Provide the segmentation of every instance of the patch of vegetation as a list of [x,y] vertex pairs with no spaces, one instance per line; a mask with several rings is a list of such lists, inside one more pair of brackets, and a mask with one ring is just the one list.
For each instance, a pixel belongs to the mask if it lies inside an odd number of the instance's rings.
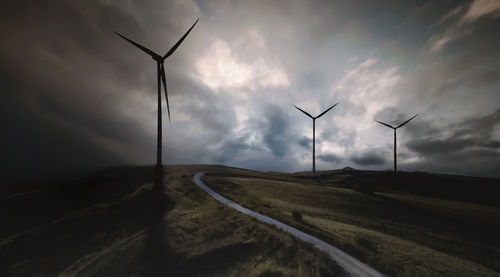
[[259,277],[284,277],[283,273],[279,271],[273,270],[266,270],[266,271],[259,275]]
[[[61,194],[43,194],[43,198],[35,202],[45,214],[45,223],[36,225],[32,224],[27,228],[17,226],[10,235],[0,240],[0,276],[201,276],[313,276],[335,276],[340,269],[328,255],[286,233],[253,219],[219,203],[196,186],[191,179],[195,173],[203,171],[224,172],[227,168],[220,166],[167,166],[163,183],[157,186],[152,184],[150,170],[130,167],[124,171],[111,171],[76,182],[62,192],[66,197],[64,202],[59,200]],[[18,197],[16,207],[33,207]],[[18,213],[20,221],[29,221],[30,217],[23,217],[23,213]],[[30,193],[28,200],[36,199],[37,195]],[[86,191],[86,187],[97,195],[91,198],[91,193]],[[80,192],[85,198],[78,199]],[[127,180],[120,179],[123,173]],[[54,202],[60,205],[51,206]]]
[[[500,190],[500,180],[422,173],[366,171],[320,173],[314,176],[307,173],[292,174],[255,172],[232,169],[204,177],[205,183],[219,193],[242,205],[284,222],[334,245],[389,276],[500,276],[500,242],[497,235],[500,231],[500,208],[497,204],[488,206],[494,200],[490,192]],[[297,219],[290,207],[301,213],[302,221]],[[356,193],[353,189],[364,190],[366,193]],[[371,187],[376,195],[368,195]],[[360,183],[369,190],[360,189]]]
[[294,208],[291,212],[293,218],[298,221],[302,221],[303,220],[302,215],[302,214],[299,210],[295,209]]
[[371,251],[376,252],[377,250],[377,248],[375,244],[366,236],[360,234],[356,234],[353,238],[353,243],[358,246]]
[[365,184],[355,183],[353,186],[353,187],[355,191],[363,193],[369,195],[374,195],[374,186],[370,184]]

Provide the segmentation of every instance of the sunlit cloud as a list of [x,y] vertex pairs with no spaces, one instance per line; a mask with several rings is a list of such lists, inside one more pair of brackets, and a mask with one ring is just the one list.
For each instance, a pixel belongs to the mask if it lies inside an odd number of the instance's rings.
[[205,85],[216,91],[221,89],[240,88],[247,88],[254,91],[258,88],[273,87],[285,87],[289,86],[289,80],[284,68],[275,62],[269,61],[262,56],[251,62],[241,61],[234,53],[238,51],[238,47],[247,47],[249,45],[241,42],[251,42],[251,46],[260,51],[267,51],[264,40],[255,29],[251,29],[242,37],[235,39],[234,48],[230,47],[229,43],[220,39],[216,39],[196,64],[196,68],[200,79]]
[[461,19],[459,24],[468,24],[473,22],[485,15],[492,13],[497,13],[500,9],[500,0],[475,0],[470,6],[469,10],[466,13]]
[[[0,45],[4,77],[2,111],[8,126],[31,126],[23,137],[17,136],[18,131],[6,131],[1,138],[5,161],[18,160],[18,165],[30,163],[41,172],[57,172],[61,166],[74,167],[67,162],[67,152],[73,153],[81,167],[98,167],[118,162],[133,163],[154,163],[156,155],[157,82],[154,63],[149,57],[114,35],[111,30],[119,31],[155,50],[164,51],[176,41],[196,19],[201,20],[166,64],[171,121],[167,119],[164,97],[162,92],[164,158],[166,163],[216,163],[253,169],[293,171],[310,170],[312,155],[312,121],[292,107],[292,103],[316,116],[339,100],[340,104],[316,122],[316,161],[319,170],[350,166],[357,168],[384,169],[391,167],[393,131],[377,123],[373,119],[396,123],[417,113],[422,114],[398,133],[399,158],[402,170],[425,170],[498,176],[500,125],[482,124],[499,121],[498,102],[500,53],[495,34],[499,11],[499,1],[473,0],[444,4],[440,2],[402,2],[396,8],[385,2],[346,5],[332,1],[293,2],[288,5],[272,1],[164,1],[145,6],[134,2],[56,1],[43,5],[27,5],[19,18],[17,5],[1,19],[5,21],[1,28],[9,39]],[[435,147],[436,143],[461,146],[464,140],[472,142],[460,149],[461,157],[452,159],[443,147]],[[13,32],[27,26],[38,26],[37,33]],[[478,119],[477,124],[468,124],[466,136],[461,133],[464,121]],[[43,159],[33,159],[33,150],[43,153]],[[64,14],[80,15],[68,21]],[[366,15],[381,10],[389,11],[371,16]],[[16,168],[6,161],[3,168]]]
[[338,116],[334,119],[337,124],[348,125],[356,124],[358,130],[370,128],[373,124],[373,116],[379,111],[386,107],[394,106],[399,100],[398,94],[393,90],[402,77],[398,72],[398,66],[392,66],[385,68],[377,68],[378,59],[374,58],[369,58],[356,66],[356,67],[346,72],[342,78],[331,87],[331,94],[341,96],[343,101],[359,107],[356,112]]
[[214,42],[205,55],[196,65],[198,71],[200,75],[200,78],[204,84],[214,90],[221,88],[241,87],[248,86],[250,81],[254,78],[254,72],[250,65],[237,62],[234,57],[231,56],[232,52],[226,42],[219,40]]
[[[466,12],[441,34],[433,35],[429,40],[430,48],[430,52],[436,52],[440,50],[452,41],[464,36],[471,34],[474,30],[473,23],[483,16],[493,14],[496,18],[500,10],[500,0],[476,0],[471,3]],[[448,13],[439,20],[438,25],[441,24],[450,19],[455,17],[464,12],[462,12],[465,7],[461,5]]]

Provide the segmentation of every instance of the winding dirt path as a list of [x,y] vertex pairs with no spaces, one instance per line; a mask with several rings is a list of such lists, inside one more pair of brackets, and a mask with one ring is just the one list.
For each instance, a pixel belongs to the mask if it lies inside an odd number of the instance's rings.
[[194,183],[218,201],[245,214],[253,217],[262,222],[276,226],[278,228],[283,230],[304,241],[311,243],[319,249],[328,253],[337,263],[341,267],[350,275],[355,276],[386,276],[337,248],[315,237],[301,231],[293,227],[274,219],[243,207],[211,190],[200,178],[205,173],[203,172],[196,174],[193,178]]

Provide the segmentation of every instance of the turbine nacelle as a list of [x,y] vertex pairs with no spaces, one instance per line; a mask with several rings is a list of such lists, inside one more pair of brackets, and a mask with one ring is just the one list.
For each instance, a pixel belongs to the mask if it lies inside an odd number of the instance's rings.
[[160,82],[163,84],[165,95],[169,120],[170,122],[170,113],[168,97],[165,72],[164,63],[165,59],[172,55],[184,40],[197,23],[198,23],[199,19],[196,20],[196,21],[184,35],[179,39],[175,45],[171,47],[167,53],[163,56],[158,54],[144,46],[132,40],[125,36],[118,33],[119,32],[113,32],[117,35],[124,39],[130,43],[143,51],[152,57],[152,59],[156,61],[158,65],[157,67],[157,71],[159,86],[159,91],[161,91]]
[[416,114],[416,115],[407,120],[399,125],[395,127],[389,124],[376,120],[375,121],[387,127],[391,128],[395,130],[403,126],[413,119],[419,115],[420,114]]
[[132,44],[146,53],[150,55],[153,59],[154,60],[158,62],[163,63],[165,59],[172,55],[175,51],[180,45],[191,31],[198,22],[199,20],[198,18],[193,25],[190,28],[177,42],[174,46],[172,46],[164,56],[162,56],[158,54],[144,46],[130,39],[125,36],[118,33],[119,32],[113,32],[117,35],[128,41],[128,42]]
[[335,107],[335,106],[339,104],[339,102],[337,102],[337,103],[333,105],[323,112],[317,116],[315,117],[310,114],[307,112],[294,105],[293,106],[300,111],[312,119],[315,120],[318,118],[319,118],[325,114],[330,110]]
[[163,64],[165,60],[162,56],[158,55],[154,55],[156,56],[152,56],[152,59],[159,63]]

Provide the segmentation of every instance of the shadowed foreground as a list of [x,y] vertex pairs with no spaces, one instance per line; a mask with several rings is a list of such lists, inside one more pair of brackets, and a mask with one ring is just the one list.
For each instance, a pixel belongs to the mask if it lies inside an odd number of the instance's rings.
[[226,276],[336,276],[340,269],[327,255],[307,244],[271,227],[251,219],[218,203],[194,185],[191,180],[194,173],[199,171],[226,172],[229,168],[216,166],[167,166],[162,180],[152,181],[153,167],[129,167],[104,170],[87,178],[46,191],[13,194],[2,196],[2,216],[7,226],[1,230],[0,253],[0,276],[9,276]]

